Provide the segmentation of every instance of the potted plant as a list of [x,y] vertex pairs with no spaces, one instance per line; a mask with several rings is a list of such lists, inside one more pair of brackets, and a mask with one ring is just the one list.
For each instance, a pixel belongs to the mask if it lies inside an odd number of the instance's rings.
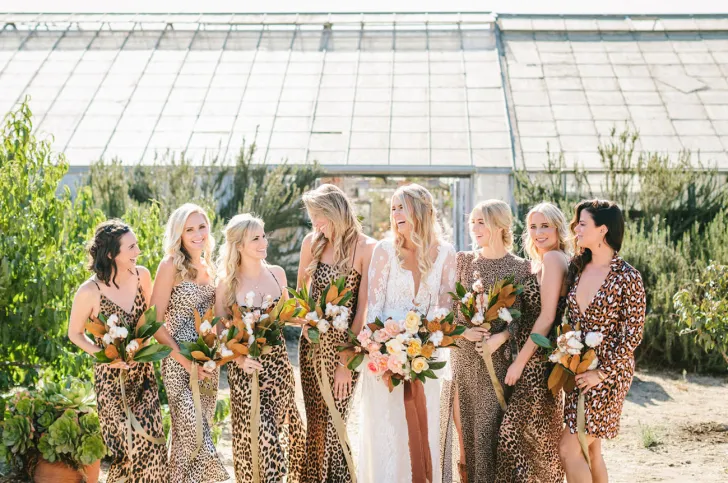
[[0,428],[0,459],[5,467],[19,476],[30,478],[36,482],[85,482],[90,483],[98,481],[100,461],[108,452],[103,440],[98,417],[95,408],[95,399],[92,383],[69,379],[63,384],[48,382],[33,391],[23,390],[12,395],[6,403]]

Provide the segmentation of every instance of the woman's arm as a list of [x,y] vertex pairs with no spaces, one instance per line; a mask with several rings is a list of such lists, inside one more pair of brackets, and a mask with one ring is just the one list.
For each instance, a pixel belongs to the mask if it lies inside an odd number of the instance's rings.
[[[556,251],[546,252],[543,259],[540,288],[541,311],[532,328],[532,333],[548,336],[555,321],[560,296],[567,267],[565,257]],[[511,364],[505,379],[505,384],[514,385],[520,379],[522,372],[530,358],[534,355],[538,348],[530,336],[521,349],[515,361]]]
[[96,310],[94,310],[99,304],[99,291],[93,286],[91,282],[85,282],[78,290],[75,295],[71,310],[68,331],[68,336],[71,342],[92,356],[103,348],[96,345],[85,333],[85,324]]
[[178,345],[174,340],[166,327],[166,314],[173,289],[176,270],[171,257],[167,257],[162,261],[158,267],[151,299],[151,305],[156,307],[157,320],[165,323],[159,329],[155,335],[157,341],[172,348],[170,356],[186,368],[190,370],[190,362],[180,354]]
[[369,270],[373,252],[376,242],[372,239],[365,236],[362,242],[360,271],[361,277],[360,287],[357,298],[357,311],[354,318],[351,329],[354,334],[358,334],[361,330],[366,320],[367,314],[368,296]]

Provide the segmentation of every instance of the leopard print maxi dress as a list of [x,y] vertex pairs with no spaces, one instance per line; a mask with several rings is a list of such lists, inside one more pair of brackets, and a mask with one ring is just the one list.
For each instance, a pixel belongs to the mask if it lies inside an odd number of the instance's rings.
[[[106,364],[96,364],[94,370],[97,407],[104,442],[108,448],[111,463],[107,476],[107,483],[122,481],[141,483],[165,483],[169,481],[165,444],[156,444],[149,441],[136,432],[132,433],[131,447],[127,447],[127,428],[119,378],[121,370],[111,368]],[[145,431],[153,438],[164,438],[162,418],[154,367],[152,363],[138,363],[127,371],[124,388],[129,408]],[[115,314],[130,331],[147,308],[140,282],[138,282],[137,292],[132,310],[128,312],[100,293],[100,313],[108,317]]]
[[[347,343],[346,335],[336,330],[330,330],[321,336],[317,359],[313,361],[311,344],[302,337],[300,341],[300,374],[307,420],[306,459],[304,470],[304,482],[309,483],[331,482],[336,483],[346,483],[352,481],[347,464],[327,406],[321,394],[314,372],[320,367],[320,356],[324,359],[331,387],[334,387],[334,373],[339,359],[337,347]],[[331,265],[320,261],[312,277],[311,294],[314,299],[318,298],[327,285],[336,280],[339,276]],[[353,268],[347,278],[346,286],[352,289],[353,295],[347,305],[351,311],[348,323],[351,328],[357,308],[358,295],[362,276]],[[359,372],[352,372],[353,385],[350,396],[342,400],[335,399],[336,407],[346,423],[351,409],[354,391],[359,377]]]
[[[258,359],[264,368],[258,372],[260,392],[260,419],[258,443],[259,453],[259,473],[262,483],[298,483],[302,481],[301,472],[305,457],[305,429],[295,401],[295,382],[293,368],[287,353],[285,342],[281,341],[281,345],[273,346],[272,352]],[[232,426],[235,478],[238,483],[249,483],[253,481],[250,424],[252,375],[248,375],[234,361],[227,365],[231,399]]]
[[[510,482],[529,483],[562,483],[565,475],[559,458],[558,447],[562,429],[563,399],[562,395],[554,396],[547,386],[548,377],[553,365],[546,360],[544,350],[539,348],[527,363],[520,378],[514,388],[500,428],[498,440],[496,481],[506,483]],[[541,311],[541,301],[540,290],[536,275],[531,275],[525,284],[522,299],[522,315],[519,320],[516,341],[518,348],[522,348],[530,336],[533,326]],[[566,298],[560,296],[554,321],[555,325],[561,322],[565,309]]]
[[[595,349],[599,363],[598,368],[607,378],[585,394],[585,411],[586,433],[598,438],[612,439],[618,435],[623,404],[632,381],[635,367],[634,351],[642,340],[646,308],[646,298],[641,274],[615,253],[610,265],[610,272],[583,314],[576,300],[576,291],[579,281],[577,277],[568,294],[568,313],[571,324],[581,323],[582,334],[598,330],[605,338]],[[566,397],[564,413],[565,422],[572,434],[577,432],[577,414],[578,388],[574,388]]]
[[[203,432],[202,444],[196,457],[190,461],[192,454],[196,447],[196,417],[189,374],[185,368],[175,360],[169,357],[162,361],[162,373],[168,399],[171,418],[169,466],[170,481],[184,483],[210,483],[228,480],[229,476],[220,459],[212,440],[210,429],[215,412],[219,379],[219,369],[214,372],[214,377],[199,381]],[[194,315],[195,309],[202,315],[215,303],[215,288],[211,285],[200,285],[190,281],[184,281],[173,288],[164,320],[169,333],[178,345],[184,342],[194,342],[198,336],[195,328]]]
[[[452,381],[444,381],[441,408],[441,459],[443,467],[443,481],[457,481],[457,465],[460,455],[458,436],[453,419],[453,408],[455,389],[457,389],[466,463],[469,482],[486,483],[495,482],[497,440],[503,412],[499,404],[484,361],[475,348],[475,343],[464,339],[458,339],[456,348],[452,349],[451,358],[453,376]],[[501,259],[487,259],[474,252],[458,252],[457,257],[457,280],[469,291],[477,278],[481,279],[486,289],[507,276],[515,276],[515,283],[524,283],[530,276],[530,262],[509,253]],[[511,361],[512,351],[510,342],[505,342],[492,356],[495,372],[508,397],[508,389],[503,382]],[[507,330],[504,322],[493,324],[491,334]],[[469,326],[458,310],[458,323]],[[522,300],[518,297],[513,308],[520,309]]]

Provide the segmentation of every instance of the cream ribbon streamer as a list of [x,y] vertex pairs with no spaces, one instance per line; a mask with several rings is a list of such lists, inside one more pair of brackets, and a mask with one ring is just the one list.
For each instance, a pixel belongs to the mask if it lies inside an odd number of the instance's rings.
[[256,370],[252,373],[251,392],[251,415],[250,428],[251,450],[251,460],[254,483],[260,483],[259,448],[260,407],[260,391],[258,370]]
[[585,397],[584,393],[580,391],[579,394],[577,408],[577,436],[584,456],[591,470],[591,464],[585,431]]
[[325,360],[320,355],[316,345],[313,345],[313,357],[314,365],[317,358],[320,359],[320,372],[314,370],[321,394],[327,406],[343,452],[349,471],[352,483],[356,483],[356,472],[351,453],[351,445],[349,441],[345,423],[341,415],[336,407],[329,379],[326,370]]
[[504,394],[504,390],[496,375],[492,359],[492,355],[485,340],[483,340],[481,346],[481,350],[480,354],[486,365],[499,404],[505,413],[507,406]]

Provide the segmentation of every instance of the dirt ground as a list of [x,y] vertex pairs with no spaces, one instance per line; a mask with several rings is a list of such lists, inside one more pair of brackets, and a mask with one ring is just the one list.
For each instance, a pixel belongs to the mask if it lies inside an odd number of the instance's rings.
[[[728,377],[712,377],[650,371],[638,371],[624,407],[620,434],[616,439],[603,443],[611,483],[664,482],[679,483],[696,481],[709,482],[728,482]],[[231,475],[233,476],[231,431],[225,427],[218,450]],[[355,416],[349,423],[349,433],[356,461],[358,450],[358,421]],[[298,375],[296,353],[290,349],[291,358],[296,367],[297,389],[297,405],[305,419]],[[224,397],[229,394],[226,377],[222,377],[220,394]],[[357,393],[355,406],[360,399]],[[357,415],[356,406],[352,414]]]

